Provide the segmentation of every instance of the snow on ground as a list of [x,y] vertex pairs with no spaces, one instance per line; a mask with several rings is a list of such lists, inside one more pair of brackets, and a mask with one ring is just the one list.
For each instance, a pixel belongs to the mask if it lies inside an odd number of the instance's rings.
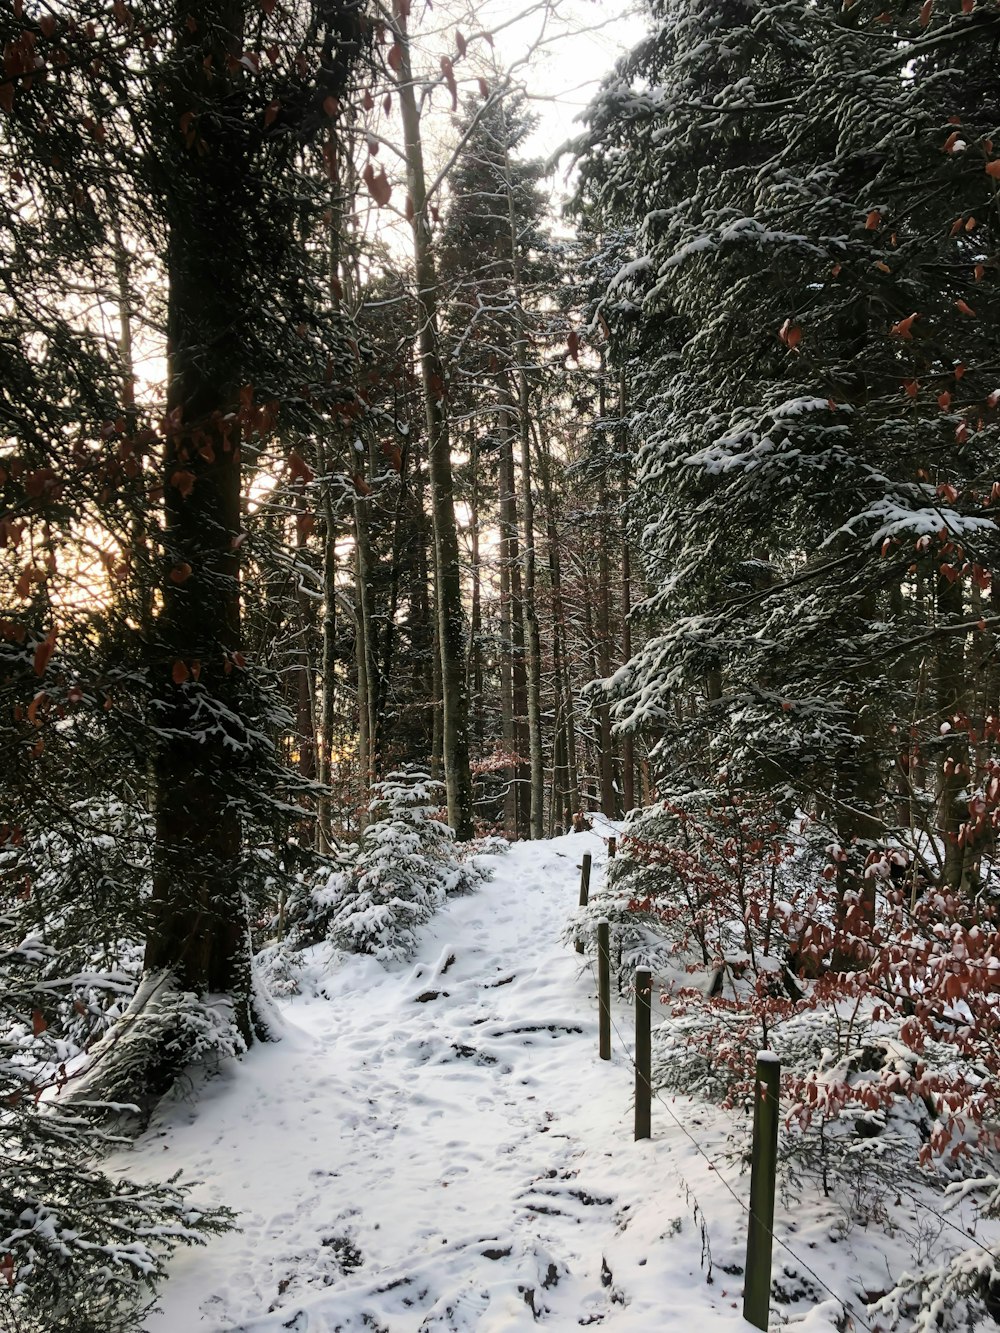
[[[200,1088],[196,1104],[180,1099],[165,1107],[126,1163],[132,1175],[164,1175],[176,1170],[199,1182],[195,1198],[236,1209],[240,1229],[177,1257],[147,1333],[322,1333],[515,1330],[541,1324],[553,1330],[598,1325],[623,1333],[740,1327],[745,1227],[742,1211],[719,1184],[722,1173],[745,1200],[749,1178],[725,1159],[727,1119],[696,1103],[672,1103],[687,1129],[719,1164],[718,1171],[701,1158],[659,1102],[653,1102],[653,1140],[632,1142],[632,1068],[617,1035],[612,1063],[598,1060],[596,996],[592,970],[560,937],[576,904],[582,852],[594,854],[594,885],[600,884],[607,843],[594,832],[512,847],[508,855],[489,858],[495,877],[474,894],[455,900],[428,926],[416,961],[385,970],[368,958],[339,958],[329,971],[314,952],[315,993],[284,1001],[284,1040],[255,1050]],[[871,1260],[863,1233],[846,1234],[833,1252],[828,1221],[809,1227],[791,1214],[775,1228],[809,1254],[820,1245],[825,1255],[824,1279],[855,1298]],[[795,1267],[788,1270],[789,1295],[811,1333],[832,1327],[840,1308]],[[633,1013],[615,1002],[615,1023],[627,1041]]]

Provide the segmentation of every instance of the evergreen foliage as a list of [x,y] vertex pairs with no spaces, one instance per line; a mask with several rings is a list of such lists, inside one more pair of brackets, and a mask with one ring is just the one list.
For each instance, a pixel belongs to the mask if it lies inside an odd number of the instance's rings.
[[[631,822],[608,886],[625,953],[658,961],[671,987],[671,1019],[662,1026],[658,1077],[668,1086],[738,1104],[751,1087],[754,1051],[763,1045],[783,1055],[790,1158],[827,1189],[858,1172],[961,1172],[965,1153],[990,1172],[997,1120],[982,1076],[997,1060],[991,973],[996,957],[997,554],[996,229],[997,9],[982,3],[805,3],[801,0],[648,0],[649,33],[618,65],[586,115],[577,210],[599,241],[592,266],[606,281],[591,315],[633,388],[629,427],[640,442],[628,521],[648,579],[644,644],[597,689],[624,729],[652,739],[661,800]],[[958,1327],[989,1309],[996,1276],[993,1256],[973,1250],[922,1279],[904,1278],[880,1311],[895,1320]],[[704,971],[716,963],[716,987],[686,983],[670,965]],[[770,810],[762,830],[750,814]]]
[[83,1108],[61,1107],[57,1095],[67,1082],[67,1064],[80,1050],[59,1018],[84,1006],[79,994],[92,994],[105,980],[92,975],[55,975],[57,954],[38,934],[19,938],[8,918],[0,920],[4,943],[0,952],[0,1099],[2,1103],[3,1147],[0,1183],[0,1326],[18,1333],[128,1333],[135,1329],[171,1254],[178,1246],[199,1243],[230,1224],[225,1209],[207,1213],[193,1208],[177,1183],[139,1185],[101,1171],[99,1160],[117,1141],[89,1121]]
[[[704,750],[734,759],[749,782],[851,804],[857,817],[839,820],[846,834],[870,836],[890,751],[889,727],[904,720],[927,642],[943,643],[987,576],[996,548],[988,485],[997,429],[991,378],[994,284],[985,269],[994,217],[990,135],[997,111],[991,74],[992,15],[943,12],[924,24],[920,5],[813,5],[745,0],[719,6],[674,0],[651,6],[652,32],[620,65],[589,114],[582,187],[595,215],[635,229],[636,249],[609,284],[609,312],[624,304],[642,316],[622,321],[619,345],[635,384],[632,424],[642,441],[631,518],[654,590],[641,610],[656,631],[610,687],[624,726],[650,725],[660,734],[663,756],[696,763]],[[706,689],[708,704],[679,726],[670,701],[693,683]],[[934,631],[922,632],[936,596]]]
[[419,930],[448,897],[470,891],[483,876],[472,861],[459,859],[451,831],[439,816],[442,785],[418,770],[392,773],[375,785],[370,810],[373,819],[365,828],[351,869],[333,878],[316,895],[328,919],[327,936],[338,946],[349,951],[370,954],[382,962],[404,959],[412,952]]

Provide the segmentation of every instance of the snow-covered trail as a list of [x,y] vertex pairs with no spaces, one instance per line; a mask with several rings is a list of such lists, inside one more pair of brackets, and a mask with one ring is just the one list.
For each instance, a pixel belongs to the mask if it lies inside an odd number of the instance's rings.
[[164,1111],[127,1163],[133,1174],[165,1174],[175,1169],[202,1182],[195,1197],[235,1208],[241,1229],[177,1257],[148,1333],[238,1333],[458,1330],[567,1329],[595,1323],[621,1331],[739,1322],[739,1277],[706,1286],[701,1269],[701,1238],[664,1142],[631,1142],[631,1068],[621,1051],[610,1065],[597,1059],[596,1003],[592,974],[559,938],[576,901],[582,853],[593,852],[595,885],[603,873],[606,843],[595,832],[513,847],[507,855],[490,859],[495,878],[474,894],[453,901],[428,927],[416,962],[387,971],[368,959],[349,958],[326,976],[321,995],[295,997],[285,1005],[285,1039],[260,1048],[200,1090],[196,1107],[178,1102]]

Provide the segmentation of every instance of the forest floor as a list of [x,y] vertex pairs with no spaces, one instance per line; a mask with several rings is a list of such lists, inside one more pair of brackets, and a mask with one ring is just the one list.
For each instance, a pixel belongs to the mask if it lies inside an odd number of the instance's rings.
[[[385,969],[370,959],[310,951],[299,994],[282,1001],[283,1039],[251,1053],[165,1108],[126,1161],[130,1175],[196,1180],[195,1199],[235,1209],[239,1229],[177,1256],[147,1333],[280,1333],[482,1331],[600,1326],[624,1333],[740,1326],[748,1176],[735,1153],[732,1118],[686,1099],[653,1102],[653,1139],[632,1142],[631,1008],[616,1001],[613,1061],[598,1060],[596,988],[591,966],[562,939],[576,904],[582,853],[594,854],[594,887],[601,882],[607,844],[597,831],[512,847],[508,854],[486,858],[494,877],[473,894],[455,899],[430,923],[414,962]],[[886,1283],[886,1262],[870,1245],[867,1231],[839,1220],[834,1206],[805,1212],[780,1206],[776,1227],[831,1287],[853,1301],[871,1281]],[[834,1327],[840,1308],[803,1269],[776,1250],[774,1271],[789,1300],[786,1314],[813,1333]]]

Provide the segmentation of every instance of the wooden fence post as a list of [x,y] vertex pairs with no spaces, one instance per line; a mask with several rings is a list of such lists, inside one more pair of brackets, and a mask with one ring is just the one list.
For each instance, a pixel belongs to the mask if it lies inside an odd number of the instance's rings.
[[617,837],[609,837],[608,842],[608,859],[615,859],[617,848]]
[[599,992],[599,1047],[600,1059],[611,1060],[610,968],[610,951],[609,922],[606,917],[598,921],[598,970]]
[[651,1138],[651,974],[649,969],[639,968],[635,975],[635,1101],[634,1140]]
[[[581,879],[579,897],[579,908],[585,908],[589,901],[589,889],[592,861],[591,853],[584,853],[582,861]],[[580,954],[584,953],[584,944],[582,938],[578,938],[576,942],[576,951]]]
[[772,1052],[762,1051],[757,1054],[754,1100],[754,1116],[749,1226],[746,1259],[743,1312],[746,1320],[762,1330],[768,1328],[776,1173],[780,1060]]

